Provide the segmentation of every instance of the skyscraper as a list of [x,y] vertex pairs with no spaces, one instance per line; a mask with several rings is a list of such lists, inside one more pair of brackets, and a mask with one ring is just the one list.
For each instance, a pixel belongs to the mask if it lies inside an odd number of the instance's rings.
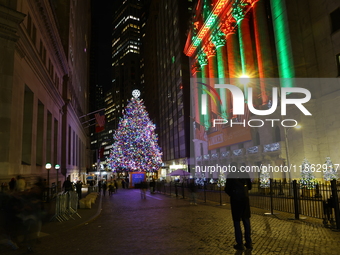
[[120,1],[117,1],[115,13],[114,12],[112,39],[112,84],[111,84],[114,107],[111,117],[113,121],[110,121],[110,125],[113,129],[117,127],[122,111],[127,104],[127,100],[131,98],[133,89],[137,89],[142,90],[140,75],[140,64],[141,57],[140,53],[141,41],[141,13],[143,5],[143,1],[135,0],[124,0]]
[[[189,147],[190,134],[189,129],[190,116],[189,111],[189,81],[188,58],[184,55],[183,50],[186,38],[185,36],[191,13],[191,1],[173,0],[159,0],[157,1],[151,1],[150,10],[146,27],[145,45],[150,53],[146,51],[145,58],[145,83],[146,91],[151,91],[145,97],[146,105],[147,109],[153,107],[159,108],[158,118],[155,122],[157,126],[157,130],[159,137],[159,144],[162,149],[163,153],[164,170],[168,170],[171,168],[188,170],[190,162]],[[167,171],[162,171],[161,176],[165,177]],[[156,90],[156,94],[151,92]]]

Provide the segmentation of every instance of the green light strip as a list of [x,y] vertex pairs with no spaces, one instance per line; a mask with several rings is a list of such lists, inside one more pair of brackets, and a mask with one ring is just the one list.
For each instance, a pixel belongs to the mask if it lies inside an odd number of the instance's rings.
[[[217,50],[217,55],[218,75],[220,85],[225,83],[224,79],[225,77],[225,73],[226,65],[223,60],[223,52],[222,47],[219,47],[215,50]],[[218,89],[220,97],[221,97],[222,105],[220,105],[220,107],[219,112],[220,112],[222,117],[226,119],[228,119],[227,99],[226,94],[226,89]]]
[[[287,12],[284,0],[271,0],[271,9],[274,29],[274,33],[278,62],[279,74],[280,78],[294,78],[295,74],[293,58],[291,43],[291,39],[289,33],[288,23]],[[292,79],[283,79],[283,84],[280,85],[283,87],[293,87]]]

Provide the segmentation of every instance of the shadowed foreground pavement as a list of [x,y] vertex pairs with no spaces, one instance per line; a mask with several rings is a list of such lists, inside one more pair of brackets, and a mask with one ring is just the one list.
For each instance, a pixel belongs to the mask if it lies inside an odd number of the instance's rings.
[[[48,255],[59,254],[193,254],[293,254],[297,255],[304,254],[308,255],[333,254],[340,254],[340,233],[322,227],[318,225],[306,224],[299,221],[282,220],[274,215],[265,216],[261,214],[253,214],[251,218],[253,243],[254,249],[250,251],[237,252],[233,249],[234,241],[233,225],[229,205],[223,206],[218,206],[201,202],[196,206],[190,205],[188,200],[157,194],[147,194],[147,198],[143,201],[138,190],[129,190],[119,189],[118,193],[98,199],[94,208],[79,212],[82,218],[61,223],[57,222],[47,223],[43,228],[41,242],[34,247],[35,254],[44,254]],[[26,250],[22,245],[19,250],[13,251],[4,246],[0,246],[0,254],[25,254]],[[99,210],[102,201],[102,210],[99,216],[94,218]]]

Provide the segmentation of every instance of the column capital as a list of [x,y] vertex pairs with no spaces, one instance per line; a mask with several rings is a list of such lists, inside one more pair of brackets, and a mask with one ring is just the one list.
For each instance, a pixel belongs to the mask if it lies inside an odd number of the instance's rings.
[[229,34],[234,34],[236,32],[237,28],[236,21],[232,20],[229,20],[227,21],[220,26],[220,30],[227,36]]
[[207,56],[207,58],[211,57],[216,55],[216,48],[214,44],[212,44],[214,43],[210,41],[207,45],[204,46],[204,49],[203,49]]
[[237,0],[232,6],[232,14],[233,18],[237,21],[237,23],[244,19],[246,15],[246,11],[248,7],[250,4],[247,2],[243,3],[239,3]]
[[197,55],[197,60],[199,64],[201,67],[208,64],[207,56],[203,50],[201,50]]
[[212,41],[216,48],[224,46],[226,44],[226,40],[225,36],[227,36],[219,29],[217,29],[215,33],[211,36],[211,41]]
[[191,72],[193,76],[195,73],[196,73],[201,71],[201,67],[199,63],[197,62],[195,62],[191,67]]

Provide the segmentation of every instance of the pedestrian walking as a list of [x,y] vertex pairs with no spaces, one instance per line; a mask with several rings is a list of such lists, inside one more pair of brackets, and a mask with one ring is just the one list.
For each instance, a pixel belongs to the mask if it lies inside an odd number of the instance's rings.
[[15,190],[16,184],[16,179],[14,178],[13,177],[9,183],[8,183],[10,191],[13,192]]
[[114,187],[112,182],[111,182],[108,187],[109,192],[109,196],[111,196],[114,192]]
[[198,205],[197,204],[197,186],[194,180],[195,179],[190,179],[189,187],[190,193],[190,204]]
[[248,173],[244,172],[240,172],[239,169],[237,172],[229,173],[227,177],[227,183],[226,181],[225,191],[230,197],[231,210],[234,227],[236,245],[233,246],[237,250],[244,250],[241,226],[240,223],[242,219],[244,228],[245,246],[248,249],[252,249],[251,229],[250,220],[251,215],[250,210],[249,196],[248,191],[252,189],[252,184]]
[[82,197],[82,182],[78,180],[75,186],[76,186],[76,190],[78,197],[79,201]]
[[141,182],[140,186],[141,190],[141,197],[142,199],[146,199],[146,194],[147,186],[148,186],[146,181],[142,181],[144,182]]
[[125,180],[123,179],[121,180],[122,188],[125,189]]
[[125,185],[128,190],[129,187],[129,178],[127,177],[125,177]]
[[102,185],[103,192],[103,196],[105,197],[107,189],[107,183],[104,181]]
[[116,193],[118,189],[118,184],[116,180],[114,180],[113,183],[114,188],[115,192]]
[[152,180],[150,182],[150,192],[151,194],[155,193],[155,186],[156,184],[154,179],[152,177]]

